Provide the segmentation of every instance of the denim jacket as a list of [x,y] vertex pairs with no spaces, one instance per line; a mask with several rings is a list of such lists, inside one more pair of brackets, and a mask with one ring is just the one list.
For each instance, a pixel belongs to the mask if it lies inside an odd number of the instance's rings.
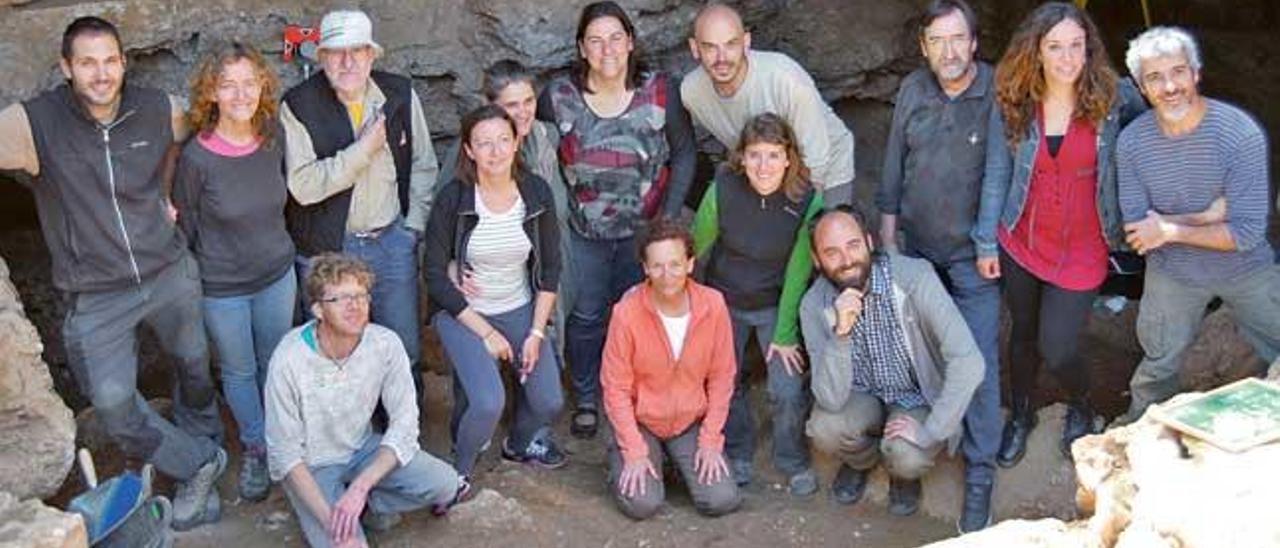
[[[1011,152],[1006,139],[1002,108],[992,108],[989,120],[985,170],[981,191],[978,218],[971,235],[979,257],[988,258],[997,256],[997,223],[1011,229],[1016,225],[1024,209],[1029,191],[1037,151],[1041,141],[1038,125],[1034,123],[1029,124],[1026,136],[1017,144],[1016,157]],[[1135,86],[1125,77],[1118,84],[1117,95],[1097,137],[1097,209],[1105,240],[1112,251],[1126,249],[1118,197],[1114,149],[1121,130],[1131,121],[1148,108]]]

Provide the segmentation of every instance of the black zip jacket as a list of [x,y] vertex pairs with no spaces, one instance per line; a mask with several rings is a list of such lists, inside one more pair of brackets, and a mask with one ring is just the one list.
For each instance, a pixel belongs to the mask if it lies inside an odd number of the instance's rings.
[[[454,178],[440,189],[430,213],[426,230],[423,272],[431,305],[447,311],[455,317],[469,306],[465,297],[454,285],[447,272],[448,263],[453,260],[461,268],[466,268],[466,251],[470,236],[480,219],[474,207],[475,185]],[[527,263],[531,289],[535,294],[540,291],[557,292],[561,267],[558,226],[550,188],[544,180],[537,176],[522,170],[517,174],[516,185],[527,212],[522,226],[533,247]]]

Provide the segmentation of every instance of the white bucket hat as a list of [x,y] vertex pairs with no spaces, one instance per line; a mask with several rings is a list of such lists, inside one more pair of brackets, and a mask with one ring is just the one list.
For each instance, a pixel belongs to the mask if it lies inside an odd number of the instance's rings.
[[342,49],[368,45],[372,47],[378,55],[382,54],[383,48],[372,39],[372,22],[364,12],[357,10],[340,10],[330,12],[322,19],[320,32],[321,36],[318,49]]

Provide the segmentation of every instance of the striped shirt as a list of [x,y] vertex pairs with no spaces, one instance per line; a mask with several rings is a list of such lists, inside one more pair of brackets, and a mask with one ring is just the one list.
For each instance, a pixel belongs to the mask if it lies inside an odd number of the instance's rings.
[[1149,209],[1164,214],[1186,214],[1204,211],[1216,197],[1225,197],[1228,211],[1226,225],[1236,245],[1235,251],[1217,251],[1181,244],[1167,244],[1148,255],[1148,266],[1183,283],[1200,287],[1219,285],[1273,264],[1275,253],[1266,239],[1267,221],[1270,207],[1267,144],[1264,132],[1251,116],[1235,106],[1207,98],[1207,110],[1203,120],[1190,134],[1173,137],[1165,136],[1157,125],[1154,111],[1149,111],[1133,121],[1121,134],[1117,145],[1119,197],[1124,223],[1142,220]]
[[530,301],[530,287],[527,274],[527,262],[533,246],[522,225],[527,210],[523,201],[518,195],[514,204],[505,212],[494,212],[485,205],[478,188],[475,197],[475,207],[479,220],[469,239],[466,250],[466,261],[474,276],[479,292],[479,296],[468,299],[469,305],[478,312],[485,315],[501,314],[518,308]]

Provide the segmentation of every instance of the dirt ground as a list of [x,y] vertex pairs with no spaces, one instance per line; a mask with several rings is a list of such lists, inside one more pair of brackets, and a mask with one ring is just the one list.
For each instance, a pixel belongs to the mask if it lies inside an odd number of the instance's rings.
[[[493,447],[483,456],[476,479],[478,495],[443,518],[433,518],[426,510],[412,514],[390,532],[371,537],[371,544],[391,547],[428,545],[442,547],[512,546],[690,547],[869,546],[900,547],[917,546],[955,535],[954,525],[919,515],[905,519],[889,515],[883,507],[865,501],[851,508],[831,502],[826,488],[808,499],[794,499],[785,492],[785,478],[770,470],[764,458],[757,458],[757,480],[746,494],[743,508],[735,514],[711,520],[697,514],[679,482],[668,478],[668,505],[653,519],[639,523],[622,516],[613,505],[604,484],[606,429],[592,441],[577,440],[567,434],[567,420],[557,426],[558,438],[570,455],[570,463],[560,470],[548,471],[504,461],[496,453],[503,434],[496,434]],[[300,531],[282,490],[276,485],[267,501],[246,504],[238,499],[234,481],[239,459],[235,456],[220,485],[223,501],[222,522],[177,535],[178,547],[234,547],[303,546]],[[428,372],[426,420],[421,424],[428,451],[438,455],[448,455],[448,377]],[[228,421],[228,437],[233,439],[232,422]]]
[[[765,547],[792,546],[917,546],[956,535],[954,524],[920,514],[907,519],[889,515],[883,506],[866,501],[852,508],[831,502],[827,489],[832,470],[829,462],[818,466],[823,490],[809,499],[794,499],[785,492],[785,478],[773,472],[765,456],[770,440],[762,439],[756,461],[757,478],[738,513],[712,520],[697,515],[678,481],[668,478],[668,504],[658,516],[646,522],[632,522],[617,511],[605,488],[605,442],[611,434],[604,428],[594,441],[579,441],[567,435],[567,418],[557,425],[558,438],[570,456],[570,464],[561,470],[546,471],[507,462],[496,456],[503,432],[495,433],[494,444],[477,469],[477,498],[440,520],[423,511],[412,515],[391,532],[370,538],[376,546],[599,546],[622,547],[703,546]],[[235,472],[238,468],[238,447],[231,441],[232,462],[220,485],[224,512],[220,523],[178,535],[178,546],[209,547],[301,546],[300,530],[279,486],[266,501],[251,504],[237,500]],[[47,280],[48,257],[36,230],[7,232],[0,240],[0,253],[10,260],[13,280],[22,294],[27,314],[40,330],[57,387],[76,411],[85,406],[67,372],[58,330],[63,305]],[[1125,400],[1124,387],[1136,358],[1132,337],[1113,324],[1132,322],[1131,310],[1118,317],[1101,319],[1090,342],[1084,345],[1085,357],[1093,372],[1093,404],[1108,417],[1121,411]],[[436,455],[449,455],[447,420],[451,399],[439,346],[428,332],[424,341],[425,361],[435,367],[426,374],[427,397],[422,430],[426,449]],[[153,343],[143,336],[141,389],[149,397],[164,396],[171,382]],[[131,465],[109,450],[96,455],[100,477],[108,477]],[[59,494],[48,502],[61,507],[84,488],[77,473],[71,473]],[[752,400],[762,433],[767,431],[762,379],[755,380]],[[1047,374],[1042,376],[1037,402],[1042,406],[1061,398]],[[942,495],[936,504],[958,506],[959,486],[952,489],[925,491]],[[226,414],[227,440],[235,440],[234,421]],[[170,493],[172,487],[162,479],[157,485],[160,493]]]

